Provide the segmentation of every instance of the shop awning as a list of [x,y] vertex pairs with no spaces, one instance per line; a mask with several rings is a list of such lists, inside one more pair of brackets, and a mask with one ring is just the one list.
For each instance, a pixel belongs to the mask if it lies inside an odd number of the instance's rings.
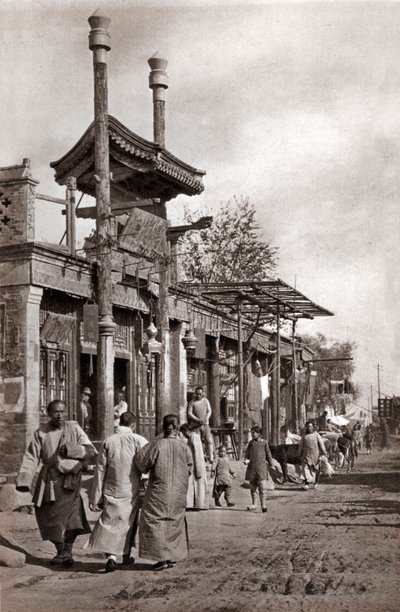
[[222,309],[232,312],[236,311],[239,301],[243,317],[259,325],[272,322],[270,315],[276,317],[279,313],[280,317],[292,320],[303,318],[311,319],[322,316],[333,316],[332,312],[316,304],[296,289],[281,280],[277,279],[268,281],[250,281],[219,283],[183,283],[185,287]]

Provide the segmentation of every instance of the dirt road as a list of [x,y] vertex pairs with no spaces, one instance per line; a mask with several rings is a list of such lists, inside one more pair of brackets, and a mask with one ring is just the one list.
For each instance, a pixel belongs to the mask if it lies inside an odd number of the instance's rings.
[[78,538],[76,549],[76,565],[72,570],[56,569],[47,565],[54,553],[52,545],[40,540],[33,515],[17,512],[0,514],[0,527],[7,530],[32,555],[23,569],[0,568],[2,612],[92,611],[117,610],[148,612],[187,612],[269,610],[273,612],[349,611],[354,612],[397,612],[400,592],[399,535],[400,445],[397,441],[396,450],[361,454],[352,474],[338,473],[331,482],[323,481],[318,490],[303,491],[296,485],[277,486],[269,495],[268,513],[250,513],[245,510],[249,500],[249,490],[243,487],[244,466],[238,463],[234,491],[236,506],[232,508],[212,508],[208,511],[187,513],[191,547],[189,560],[161,573],[153,572],[149,563],[138,560],[132,568],[119,570],[111,574],[104,574],[104,560],[100,555],[87,557],[82,549],[85,537]]

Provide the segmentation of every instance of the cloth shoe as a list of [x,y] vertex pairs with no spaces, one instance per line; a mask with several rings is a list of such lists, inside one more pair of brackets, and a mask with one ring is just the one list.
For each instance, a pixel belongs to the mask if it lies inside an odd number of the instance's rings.
[[153,565],[153,570],[156,571],[161,571],[168,568],[168,565],[166,561],[159,561]]
[[309,488],[310,487],[306,484],[305,483],[302,487],[303,490],[308,490]]
[[256,511],[257,507],[256,505],[249,505],[248,507],[247,505],[247,510],[250,511]]
[[74,560],[71,552],[64,552],[63,556],[62,563],[64,567],[69,567],[73,566],[75,562]]
[[135,563],[135,559],[128,554],[127,555],[123,555],[122,565],[132,565]]
[[105,568],[105,572],[108,573],[114,572],[117,568],[117,564],[115,560],[112,558],[111,558],[107,560]]

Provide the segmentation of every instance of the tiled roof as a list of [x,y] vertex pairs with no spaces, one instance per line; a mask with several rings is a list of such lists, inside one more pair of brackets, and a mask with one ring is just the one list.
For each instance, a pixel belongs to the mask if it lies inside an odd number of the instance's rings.
[[[113,179],[111,183],[111,192],[115,199],[125,200],[132,199],[136,197],[161,198],[168,200],[180,194],[189,195],[200,194],[204,189],[202,178],[205,172],[197,169],[177,158],[168,151],[157,144],[149,141],[132,132],[112,116],[109,116],[108,130],[109,134],[110,169],[113,174]],[[56,171],[55,177],[58,184],[64,184],[68,176],[72,175],[76,177],[78,189],[93,196],[95,189],[92,179],[94,171],[94,126],[93,122],[72,149],[61,158],[49,165]]]

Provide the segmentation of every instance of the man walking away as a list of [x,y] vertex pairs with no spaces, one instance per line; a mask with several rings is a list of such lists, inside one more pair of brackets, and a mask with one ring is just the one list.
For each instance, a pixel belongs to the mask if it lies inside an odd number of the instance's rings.
[[49,421],[46,425],[42,425],[34,434],[33,439],[26,450],[17,480],[17,491],[29,491],[35,473],[40,463],[42,464],[33,496],[36,518],[42,539],[52,541],[56,548],[57,553],[50,564],[69,566],[74,564],[72,553],[73,544],[78,535],[90,532],[80,492],[82,473],[82,462],[89,455],[95,455],[96,451],[82,428],[74,421],[66,421],[66,403],[57,399],[49,403],[47,410]]
[[120,418],[120,423],[115,433],[106,439],[99,453],[90,495],[90,507],[92,511],[103,510],[85,547],[86,550],[106,553],[106,572],[113,572],[117,567],[117,556],[122,555],[122,565],[129,565],[134,563],[134,558],[130,554],[136,529],[136,518],[138,513],[140,486],[140,477],[134,466],[134,457],[140,449],[140,445],[133,432],[135,417],[131,412],[124,412]]
[[139,451],[135,457],[135,464],[141,473],[150,472],[149,480],[144,499],[140,519],[139,542],[139,554],[142,558],[156,560],[152,568],[157,572],[174,566],[176,562],[186,557],[188,553],[188,543],[185,513],[189,474],[192,464],[191,452],[187,444],[178,437],[178,417],[172,413],[163,417],[163,436],[157,438]]

